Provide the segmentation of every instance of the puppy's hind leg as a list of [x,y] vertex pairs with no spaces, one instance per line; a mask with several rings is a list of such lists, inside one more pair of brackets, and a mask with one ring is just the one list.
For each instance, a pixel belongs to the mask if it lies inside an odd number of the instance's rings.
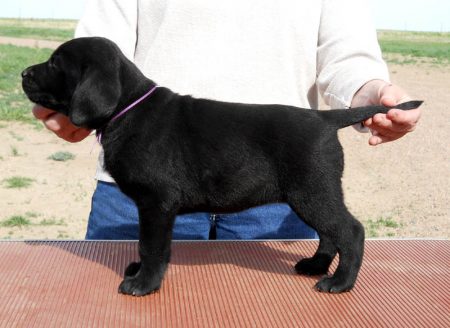
[[326,188],[327,192],[323,192],[316,190],[311,190],[307,193],[299,192],[294,192],[289,196],[288,201],[294,211],[309,225],[318,232],[320,239],[320,244],[318,249],[312,258],[304,259],[297,263],[295,268],[298,273],[311,275],[316,274],[323,274],[327,272],[328,268],[336,254],[339,253],[339,263],[337,268],[332,276],[323,278],[316,284],[315,288],[320,291],[337,293],[347,291],[353,288],[362,262],[364,243],[364,230],[362,226],[348,211],[343,203],[343,200],[338,198],[339,193],[333,193],[331,188]]
[[295,270],[298,274],[311,275],[320,275],[327,274],[329,267],[337,253],[337,249],[333,243],[329,238],[322,234],[318,237],[320,237],[320,241],[319,246],[315,254],[310,258],[305,258],[299,261],[295,266]]
[[119,292],[125,294],[136,296],[143,296],[159,289],[170,259],[170,249],[172,229],[175,218],[175,211],[163,211],[160,206],[153,206],[147,207],[138,205],[139,213],[139,227],[140,231],[139,244],[139,252],[141,263],[132,262],[125,271],[125,278],[119,286]]

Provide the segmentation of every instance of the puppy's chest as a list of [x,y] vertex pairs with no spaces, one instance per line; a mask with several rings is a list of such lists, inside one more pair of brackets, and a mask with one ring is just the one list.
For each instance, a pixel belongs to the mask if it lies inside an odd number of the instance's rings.
[[174,171],[179,171],[178,161],[174,156],[173,151],[157,143],[151,144],[143,142],[135,142],[131,140],[126,140],[119,143],[106,143],[103,145],[104,151],[104,168],[114,179],[118,184],[122,183],[139,183],[143,181],[150,181],[157,180],[158,177],[172,175]]

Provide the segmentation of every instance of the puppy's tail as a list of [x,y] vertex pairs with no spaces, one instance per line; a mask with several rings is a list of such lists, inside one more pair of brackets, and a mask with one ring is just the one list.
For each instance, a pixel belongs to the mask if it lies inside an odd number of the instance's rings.
[[363,121],[373,116],[378,113],[387,113],[390,109],[394,108],[404,110],[409,110],[417,108],[424,102],[422,101],[409,101],[391,107],[381,106],[373,106],[359,107],[348,109],[342,109],[322,111],[320,113],[321,117],[329,124],[337,129],[343,128]]

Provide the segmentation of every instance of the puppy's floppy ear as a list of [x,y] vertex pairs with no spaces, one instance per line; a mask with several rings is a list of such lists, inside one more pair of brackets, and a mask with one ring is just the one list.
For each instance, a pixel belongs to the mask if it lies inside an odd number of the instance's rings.
[[69,117],[72,123],[80,127],[95,129],[100,127],[107,123],[108,118],[112,116],[118,104],[121,94],[121,86],[119,76],[119,70],[109,69],[106,72],[97,68],[92,67],[85,70],[82,77],[73,94],[69,111]]

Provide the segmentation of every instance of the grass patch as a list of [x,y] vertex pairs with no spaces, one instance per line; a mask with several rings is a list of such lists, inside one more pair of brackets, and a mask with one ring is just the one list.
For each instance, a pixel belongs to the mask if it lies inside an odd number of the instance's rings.
[[[53,218],[49,219],[44,219],[37,223],[32,223],[28,218],[36,218],[41,215],[33,212],[26,212],[24,216],[22,215],[16,215],[12,216],[6,220],[0,221],[0,227],[4,227],[11,228],[15,227],[36,226],[45,226],[43,227],[52,226],[67,226],[63,219],[57,220]],[[11,235],[13,232],[10,231],[9,234]]]
[[8,219],[1,222],[0,221],[0,226],[5,227],[22,227],[31,225],[31,221],[26,218],[22,216],[13,216]]
[[[426,32],[387,31],[379,31],[378,36],[379,42],[383,53],[390,54],[399,54],[405,57],[403,64],[413,64],[420,62],[420,58],[431,58],[433,63],[442,64],[450,64],[450,33]],[[389,60],[389,56],[386,58]]]
[[18,189],[25,188],[30,187],[33,181],[34,183],[34,179],[28,178],[27,177],[13,176],[13,177],[5,179],[2,181],[6,188],[11,189]]
[[56,161],[63,161],[73,160],[75,157],[75,155],[69,152],[64,151],[60,151],[58,152],[57,152],[48,157],[48,159]]
[[[401,224],[397,223],[396,221],[389,217],[385,218],[381,217],[380,219],[374,220],[369,219],[369,220],[365,222],[365,228],[367,236],[371,238],[379,237],[380,230],[383,229],[395,229],[401,227]],[[386,232],[386,236],[391,237],[395,236],[395,233],[391,231]]]
[[11,151],[11,155],[14,157],[20,156],[17,147],[13,146],[10,147]]
[[9,45],[0,45],[0,120],[5,121],[17,121],[38,124],[37,120],[32,116],[31,111],[32,106],[23,91],[21,85],[21,78],[20,74],[22,70],[31,65],[47,60],[52,52],[52,49],[40,49],[24,47],[20,47]]
[[59,41],[64,41],[72,39],[74,34],[74,30],[70,29],[64,29],[42,28],[35,28],[23,26],[5,26],[0,25],[0,35],[9,37],[24,38],[44,40]]
[[77,22],[76,20],[27,19],[0,19],[0,35],[4,36],[22,38],[28,38],[58,41],[65,41],[73,38]]
[[18,135],[14,132],[13,131],[9,131],[9,133],[11,136],[13,138],[18,141],[23,141],[24,139],[23,137]]
[[44,219],[40,221],[39,225],[42,226],[61,226],[65,225],[65,224],[64,220],[60,219],[61,220],[49,219]]

